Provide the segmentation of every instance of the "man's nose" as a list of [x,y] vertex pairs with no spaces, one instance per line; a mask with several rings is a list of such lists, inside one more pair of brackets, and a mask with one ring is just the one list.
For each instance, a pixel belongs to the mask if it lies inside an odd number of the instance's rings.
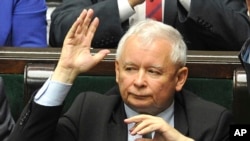
[[140,87],[145,86],[145,71],[141,70],[139,70],[136,76],[134,83],[135,86]]

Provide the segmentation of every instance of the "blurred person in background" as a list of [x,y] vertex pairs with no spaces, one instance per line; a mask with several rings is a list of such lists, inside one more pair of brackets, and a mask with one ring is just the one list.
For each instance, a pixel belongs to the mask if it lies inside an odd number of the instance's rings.
[[148,5],[155,4],[162,1],[159,7],[160,19],[157,19],[176,28],[182,35],[186,44],[187,44],[189,50],[235,50],[239,51],[245,41],[250,34],[250,23],[248,19],[245,0],[63,0],[62,4],[56,8],[56,10],[52,13],[50,33],[50,45],[53,47],[61,47],[66,34],[71,26],[83,9],[87,9],[92,8],[95,12],[95,16],[100,19],[100,24],[97,30],[94,38],[92,42],[92,47],[97,48],[116,48],[118,42],[122,36],[133,23],[151,17],[151,15],[146,15]]
[[48,47],[47,43],[46,34],[47,33],[46,28],[47,24],[46,19],[46,12],[47,8],[46,1],[44,0],[0,0],[0,22],[1,20],[0,29],[0,47],[8,46],[15,47],[30,47],[39,48]]

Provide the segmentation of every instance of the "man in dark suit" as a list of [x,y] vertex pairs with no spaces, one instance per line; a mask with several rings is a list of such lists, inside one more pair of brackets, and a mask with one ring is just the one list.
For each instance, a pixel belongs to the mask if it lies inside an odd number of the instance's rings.
[[118,85],[104,95],[93,92],[85,92],[80,94],[73,103],[68,111],[60,117],[64,99],[78,74],[88,71],[104,58],[109,52],[109,50],[104,49],[93,55],[90,53],[91,42],[99,22],[98,17],[91,21],[93,14],[93,9],[83,11],[66,36],[59,61],[53,74],[31,100],[24,110],[18,121],[9,141],[78,141],[86,140],[91,141],[127,141],[142,140],[146,138],[144,135],[148,135],[152,138],[158,141],[165,141],[169,140],[176,141],[192,140],[201,141],[221,141],[228,140],[229,134],[229,126],[232,121],[232,114],[225,108],[210,102],[201,99],[192,93],[182,88],[186,81],[188,73],[188,69],[185,65],[187,48],[179,32],[171,26],[152,20],[146,20],[135,25],[125,34],[119,43],[117,50],[115,67],[116,75],[116,81]]
[[[183,36],[189,50],[235,50],[239,51],[245,40],[250,34],[250,23],[247,16],[247,10],[245,0],[164,0],[163,11],[163,23],[171,25],[177,29]],[[145,16],[145,12],[141,12],[145,7],[145,0],[64,0],[61,6],[57,7],[51,16],[50,45],[53,47],[62,47],[63,41],[67,32],[82,10],[90,8],[95,11],[95,16],[99,18],[101,22],[98,28],[92,43],[92,47],[97,48],[116,48],[119,41],[122,36],[131,24],[132,24],[137,20],[143,20]],[[146,0],[151,1],[153,0]]]
[[8,101],[5,94],[4,87],[3,79],[0,76],[0,140],[3,141],[7,141],[9,136],[9,135],[14,128],[14,120],[11,114],[10,109],[8,102]]

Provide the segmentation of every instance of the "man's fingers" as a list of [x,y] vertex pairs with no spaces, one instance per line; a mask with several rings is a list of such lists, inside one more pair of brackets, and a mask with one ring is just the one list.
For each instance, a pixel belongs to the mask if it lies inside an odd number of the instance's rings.
[[[79,39],[84,39],[87,34],[89,31],[90,30],[94,33],[91,34],[94,34],[99,22],[100,21],[96,20],[92,22],[91,21],[93,17],[94,13],[95,12],[91,9],[88,10],[84,9],[77,19],[73,24],[65,38],[68,39],[74,38],[76,35],[81,38]],[[94,35],[91,35],[87,40],[92,40],[92,39]],[[91,44],[86,44],[86,43],[84,44],[89,45]],[[91,29],[89,29],[90,27]],[[88,41],[90,42],[92,41]]]
[[85,18],[87,14],[87,10],[85,8],[80,15],[75,22],[74,22],[72,26],[68,32],[65,38],[68,39],[74,37],[76,32],[77,32],[78,29],[79,31],[79,26],[82,25],[83,21],[84,20],[81,20]]
[[88,32],[89,26],[92,20],[94,13],[95,12],[91,9],[89,9],[85,18],[83,14],[84,23],[83,21],[82,26],[83,27],[81,32],[85,33],[86,34]]
[[130,130],[131,134],[133,135],[137,134],[141,134],[141,135],[145,133],[152,132],[151,127],[150,129],[151,125],[152,124],[148,124],[147,121],[145,124],[145,121],[141,121],[143,122],[135,123],[135,124]]
[[92,40],[95,34],[97,28],[99,24],[99,20],[96,16],[96,18],[94,18],[89,27],[86,35],[86,39],[85,42],[86,40],[85,44],[87,45],[91,45]]

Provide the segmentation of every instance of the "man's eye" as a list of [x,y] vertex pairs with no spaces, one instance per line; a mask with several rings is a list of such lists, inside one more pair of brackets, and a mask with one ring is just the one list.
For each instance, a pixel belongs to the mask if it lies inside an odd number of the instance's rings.
[[125,70],[128,71],[132,71],[136,69],[132,67],[131,67],[126,67]]
[[148,70],[149,73],[153,75],[160,75],[160,72],[158,71],[152,70]]

